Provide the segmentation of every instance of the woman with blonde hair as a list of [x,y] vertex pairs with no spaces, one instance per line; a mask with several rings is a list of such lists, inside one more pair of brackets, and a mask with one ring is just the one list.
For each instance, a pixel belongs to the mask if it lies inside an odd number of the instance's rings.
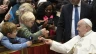
[[22,3],[24,4],[20,5],[19,9],[16,11],[16,15],[20,15],[25,12],[28,11],[29,11],[33,12],[33,8],[31,4],[27,3]]
[[20,18],[24,12],[25,12],[29,11],[33,13],[33,8],[31,4],[29,3],[22,3],[24,4],[20,5],[19,9],[16,11],[16,15],[17,15],[19,19],[18,18],[19,22],[21,22],[20,19]]
[[[15,21],[18,22],[18,19],[20,15],[22,15],[22,13],[26,12],[26,11],[30,11],[33,12],[33,8],[32,5],[30,3],[24,3],[19,6],[18,10],[16,11],[15,16],[14,13],[12,13],[12,10],[10,14],[11,14],[11,17],[9,21],[11,21],[12,22],[13,21],[13,22]],[[14,9],[14,8],[13,8]],[[14,11],[13,12],[14,12]]]

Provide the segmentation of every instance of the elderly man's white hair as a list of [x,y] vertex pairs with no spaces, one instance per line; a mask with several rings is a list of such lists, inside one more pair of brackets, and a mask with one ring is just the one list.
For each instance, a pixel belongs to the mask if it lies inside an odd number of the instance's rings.
[[89,19],[85,18],[84,19],[80,19],[82,20],[91,27],[92,27],[92,23]]

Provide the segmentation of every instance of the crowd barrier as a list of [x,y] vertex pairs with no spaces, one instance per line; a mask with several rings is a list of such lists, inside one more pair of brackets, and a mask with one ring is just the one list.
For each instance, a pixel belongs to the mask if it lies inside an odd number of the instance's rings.
[[39,44],[34,44],[30,47],[28,47],[24,49],[16,51],[13,51],[8,49],[3,46],[0,46],[0,54],[58,54],[55,52],[50,50],[50,46],[42,43],[37,43]]

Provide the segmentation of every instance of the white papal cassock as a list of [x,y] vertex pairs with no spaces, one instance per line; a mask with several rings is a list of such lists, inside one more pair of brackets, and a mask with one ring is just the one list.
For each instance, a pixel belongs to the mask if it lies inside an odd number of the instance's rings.
[[74,37],[70,40],[67,42],[63,44],[53,41],[51,46],[50,49],[57,52],[65,54],[67,53],[68,54],[96,54],[96,32],[93,32],[92,30],[88,32],[83,36],[85,37],[80,37],[79,35]]

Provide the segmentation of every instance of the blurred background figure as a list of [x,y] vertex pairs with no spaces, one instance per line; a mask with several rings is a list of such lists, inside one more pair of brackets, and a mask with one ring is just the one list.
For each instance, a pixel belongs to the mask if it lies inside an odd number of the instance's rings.
[[49,37],[52,37],[57,34],[55,33],[58,21],[59,17],[58,19],[58,16],[56,16],[56,11],[52,3],[48,1],[46,2],[45,2],[40,6],[38,7],[36,17],[36,21],[39,28],[39,29],[43,28],[47,28],[45,29],[49,30]]
[[88,0],[88,4],[91,5],[92,5],[93,0]]
[[89,3],[87,4],[92,5],[93,0],[81,0],[84,1],[85,3]]
[[0,24],[1,22],[4,18],[10,8],[9,5],[9,0],[0,0]]

